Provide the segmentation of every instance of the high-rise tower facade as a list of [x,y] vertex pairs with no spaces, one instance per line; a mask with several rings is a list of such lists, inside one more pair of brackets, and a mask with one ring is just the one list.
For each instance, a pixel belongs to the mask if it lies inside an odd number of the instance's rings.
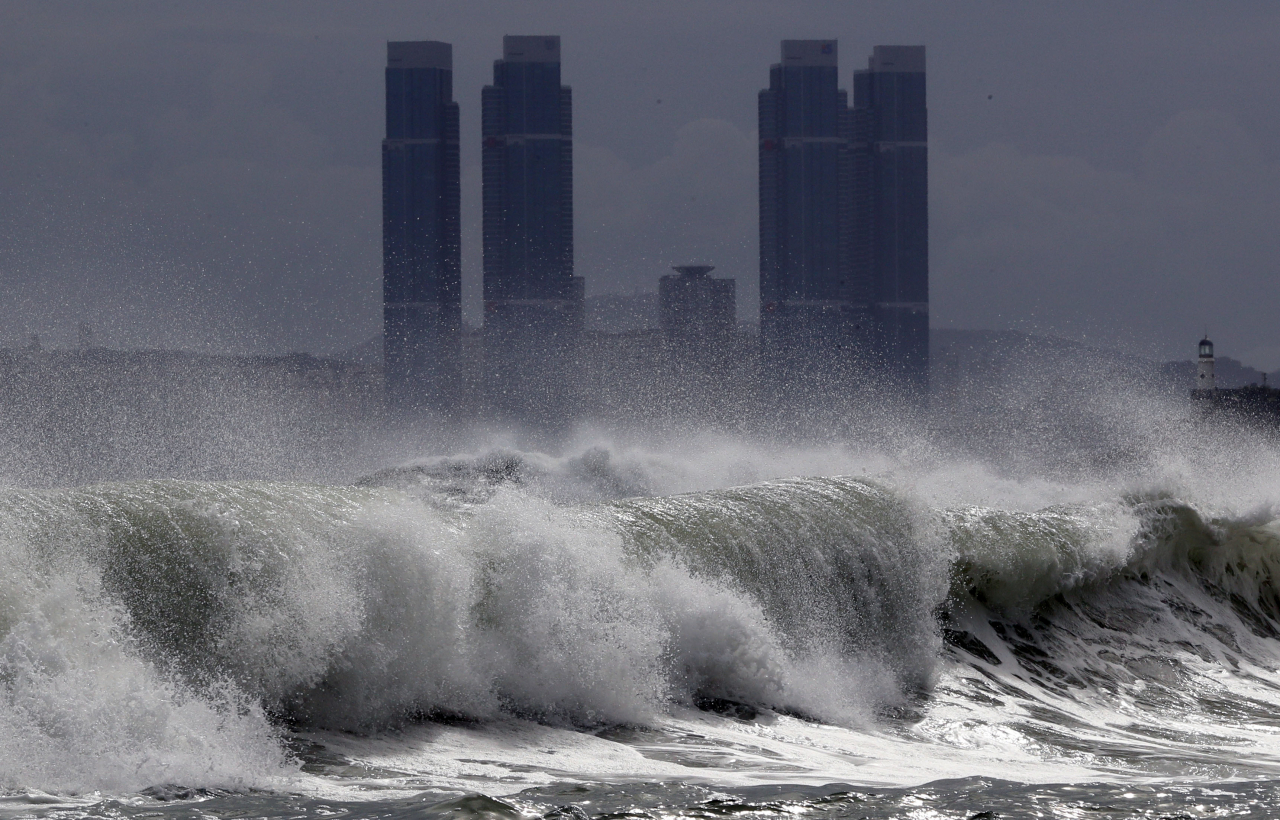
[[565,404],[571,364],[582,322],[583,281],[573,273],[572,105],[570,88],[561,84],[560,39],[555,36],[506,36],[503,41],[503,58],[494,63],[494,82],[482,92],[483,234],[486,378],[494,411],[536,423],[553,422]]
[[866,331],[866,293],[852,275],[849,250],[852,217],[851,164],[852,121],[845,91],[838,89],[837,44],[834,40],[783,40],[781,62],[770,68],[770,87],[759,93],[759,201],[762,374],[765,391],[780,402],[810,404],[841,393],[863,347],[859,336]]
[[852,250],[854,278],[867,282],[877,333],[878,356],[890,378],[922,395],[928,386],[929,348],[928,180],[925,51],[924,46],[876,46],[866,70],[854,72],[853,151],[855,212]]
[[415,406],[448,410],[459,389],[461,305],[459,143],[459,110],[452,98],[452,45],[430,41],[415,42],[389,42],[386,74],[386,138],[382,145],[383,223],[384,356],[388,394],[395,402]]
[[770,68],[770,87],[759,94],[760,269],[762,386],[778,407],[812,411],[825,408],[840,416],[853,389],[885,385],[922,398],[928,387],[928,209],[924,46],[876,46],[868,69],[854,73],[854,107],[838,87],[836,41],[826,40],[782,41],[782,61]]

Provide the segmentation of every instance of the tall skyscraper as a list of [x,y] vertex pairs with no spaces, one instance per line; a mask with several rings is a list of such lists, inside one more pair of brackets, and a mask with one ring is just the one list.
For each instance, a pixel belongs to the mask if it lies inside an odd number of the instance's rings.
[[845,92],[838,88],[836,40],[787,40],[782,42],[782,61],[770,68],[770,87],[759,94],[759,188],[762,375],[765,391],[780,403],[807,405],[844,394],[850,374],[859,368],[858,356],[865,352],[867,289],[852,276],[849,254],[852,216],[851,163],[852,120]]
[[558,36],[506,36],[503,40],[503,59],[494,62],[494,83],[482,89],[484,281],[486,376],[491,404],[498,413],[538,424],[554,423],[567,401],[571,364],[582,322],[583,280],[573,275],[572,105],[570,88],[561,84],[560,41]]
[[838,415],[853,389],[887,384],[923,398],[928,386],[928,291],[927,140],[923,46],[876,46],[868,70],[854,73],[854,107],[848,108],[846,94],[838,89],[835,40],[782,42],[782,62],[771,67],[769,88],[759,93],[761,343],[763,388],[786,409],[828,408]]
[[452,98],[452,49],[449,43],[424,41],[416,42],[389,42],[386,74],[386,136],[382,148],[383,198],[384,373],[390,398],[402,405],[448,410],[459,389],[461,307],[459,143],[459,108]]
[[922,394],[928,389],[929,343],[927,124],[924,46],[875,46],[868,69],[854,72],[853,149],[855,212],[852,249],[854,277],[869,283],[880,355],[890,378]]

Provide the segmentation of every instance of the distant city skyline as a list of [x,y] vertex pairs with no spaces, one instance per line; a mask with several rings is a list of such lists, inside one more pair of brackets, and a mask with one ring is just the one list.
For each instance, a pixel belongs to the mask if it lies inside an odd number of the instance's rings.
[[[565,43],[565,76],[575,95],[575,270],[595,293],[653,289],[670,264],[704,261],[737,280],[740,318],[756,316],[756,90],[781,38],[829,38],[860,60],[879,43],[928,43],[930,65],[931,319],[936,327],[1016,328],[1167,359],[1185,356],[1185,339],[1209,329],[1222,350],[1270,370],[1280,365],[1280,345],[1269,306],[1279,300],[1280,210],[1280,10],[1261,5],[1179,3],[1038,8],[979,2],[954,7],[925,3],[688,4],[478,3],[452,5],[300,3],[216,6],[178,1],[162,6],[1,2],[0,59],[0,344],[19,344],[38,332],[48,345],[73,346],[80,322],[91,322],[100,345],[236,351],[343,350],[374,336],[382,324],[379,143],[383,137],[383,43],[419,39],[453,42],[462,134],[479,134],[481,113],[473,102],[506,33],[558,32]],[[481,313],[480,141],[464,138],[460,152],[463,310],[473,325]]]
[[[479,380],[486,414],[557,424],[573,412],[572,385],[582,374],[585,279],[573,274],[573,111],[571,87],[561,84],[561,40],[556,34],[504,35],[502,58],[494,61],[493,83],[482,88],[483,341],[478,374],[462,366],[459,200],[459,108],[452,98],[452,44],[435,41],[389,41],[386,75],[387,138],[383,141],[384,359],[388,397],[397,403],[454,413],[474,398],[471,384]],[[758,374],[749,387],[783,422],[812,416],[815,408],[844,411],[858,390],[875,385],[924,399],[929,389],[927,112],[925,47],[876,45],[866,69],[853,72],[854,108],[840,82],[837,40],[782,40],[780,61],[769,68],[769,87],[759,92],[760,341]],[[651,352],[650,357],[709,355],[703,375],[717,379],[731,368],[724,356],[734,329],[736,279],[708,279],[709,265],[685,265],[660,280],[661,323],[669,350]]]

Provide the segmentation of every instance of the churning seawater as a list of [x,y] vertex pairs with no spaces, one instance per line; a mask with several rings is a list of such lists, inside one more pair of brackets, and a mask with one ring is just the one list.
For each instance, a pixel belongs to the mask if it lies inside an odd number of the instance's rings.
[[1280,497],[1276,452],[1252,441],[1248,448],[1154,454],[1136,472],[1049,477],[997,470],[976,460],[761,447],[735,455],[724,441],[699,453],[596,446],[562,458],[507,449],[423,461],[341,486],[247,482],[138,481],[65,489],[0,491],[0,816],[82,817],[602,817],[831,815],[848,818],[1280,816],[1280,527],[1269,506]]

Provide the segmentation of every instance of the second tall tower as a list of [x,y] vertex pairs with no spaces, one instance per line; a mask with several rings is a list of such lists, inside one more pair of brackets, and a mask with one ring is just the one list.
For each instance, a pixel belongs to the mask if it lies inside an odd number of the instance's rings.
[[506,36],[503,41],[503,58],[494,63],[494,82],[482,91],[483,241],[486,373],[491,408],[501,415],[541,425],[563,418],[572,362],[582,321],[584,281],[573,274],[572,104],[570,88],[561,85],[560,40],[555,36]]

